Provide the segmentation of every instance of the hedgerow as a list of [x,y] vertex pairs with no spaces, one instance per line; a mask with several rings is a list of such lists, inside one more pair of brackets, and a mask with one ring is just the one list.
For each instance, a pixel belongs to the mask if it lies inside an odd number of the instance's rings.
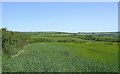
[[30,37],[26,35],[22,34],[18,33],[20,32],[15,32],[9,31],[5,28],[2,28],[2,53],[5,54],[14,54],[19,51],[19,50],[25,46],[30,43]]

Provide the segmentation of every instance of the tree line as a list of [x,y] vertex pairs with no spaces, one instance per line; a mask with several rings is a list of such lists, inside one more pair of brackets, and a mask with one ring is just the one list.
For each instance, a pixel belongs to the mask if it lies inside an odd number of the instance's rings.
[[1,38],[2,42],[2,53],[5,54],[14,54],[24,47],[25,46],[30,43],[30,37],[26,35],[15,32],[9,31],[8,32],[6,28],[2,28],[1,31],[2,29],[2,40]]

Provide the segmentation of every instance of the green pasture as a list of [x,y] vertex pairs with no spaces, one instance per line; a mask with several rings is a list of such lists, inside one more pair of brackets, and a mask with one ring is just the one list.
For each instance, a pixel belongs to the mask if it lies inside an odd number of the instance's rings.
[[23,53],[16,57],[4,62],[4,60],[2,65],[3,67],[3,72],[117,72],[118,70],[118,46],[116,45],[100,44],[92,43],[86,44],[88,43],[68,43],[60,42],[62,43],[52,42],[46,42],[42,43],[34,43],[29,46],[25,49],[24,53]]
[[30,38],[35,39],[47,39],[52,41],[53,42],[57,42],[59,40],[67,40],[68,41],[73,40],[77,42],[87,42],[91,40],[85,40],[77,38],[69,37],[33,37],[33,36]]
[[[116,33],[106,33],[108,32],[100,33],[76,33],[56,32],[16,32],[8,31],[4,28],[3,27],[2,43],[2,62],[2,71],[5,72],[117,72],[118,70],[118,43],[119,41],[117,35],[119,35],[115,32]],[[17,56],[13,58],[12,56],[21,50],[23,50],[24,48],[24,52]]]
[[57,32],[34,32],[36,33],[32,32],[34,33],[24,33],[22,34],[27,34],[32,36],[39,37],[40,36],[41,37],[48,36],[46,37],[53,36],[51,37],[57,36],[61,36],[59,37],[64,36],[68,36],[75,35],[71,33],[67,33]]

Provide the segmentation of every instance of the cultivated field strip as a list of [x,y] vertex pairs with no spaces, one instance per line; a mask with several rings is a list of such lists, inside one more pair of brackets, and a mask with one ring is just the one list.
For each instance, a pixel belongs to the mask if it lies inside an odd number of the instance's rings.
[[[117,72],[118,70],[118,66],[117,57],[116,52],[117,54],[117,45],[112,46],[108,45],[98,44],[99,45],[91,44],[93,43],[89,44],[71,43],[49,43],[45,42],[47,43],[34,43],[29,46],[25,49],[24,53],[20,53],[22,54],[6,62],[3,62],[3,72]],[[97,48],[99,46],[98,45],[102,48],[103,47],[105,48],[103,49]],[[98,49],[94,49],[92,48],[96,48],[95,47]],[[110,57],[112,58],[107,58]],[[88,48],[89,46],[89,50]],[[113,50],[114,48],[114,52]]]

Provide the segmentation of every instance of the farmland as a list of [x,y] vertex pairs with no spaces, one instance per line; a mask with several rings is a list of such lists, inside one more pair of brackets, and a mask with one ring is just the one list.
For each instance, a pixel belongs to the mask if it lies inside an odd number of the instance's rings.
[[[119,42],[115,33],[109,34],[110,33],[105,33],[105,35],[102,33],[94,33],[96,34],[88,33],[84,33],[80,34],[76,33],[67,33],[69,34],[62,32],[64,33],[56,32],[36,32],[32,33],[32,32],[25,33],[21,32],[20,34],[24,34],[26,37],[26,35],[30,37],[29,41],[30,43],[19,49],[23,50],[25,51],[19,55],[15,57],[10,57],[14,55],[10,53],[4,53],[3,56],[3,61],[2,65],[3,69],[3,72],[117,72],[118,70],[118,42]],[[17,51],[19,52],[21,50]]]
[[[26,48],[24,53],[14,58],[13,58],[8,62],[4,64],[4,61],[3,64],[3,71],[9,72],[13,71],[14,72],[49,72],[71,72],[69,71],[74,72],[107,72],[116,72],[117,70],[117,62],[118,64],[117,55],[117,49],[116,45],[110,46],[112,45],[96,44],[92,44],[94,43],[89,44],[85,44],[71,43],[33,43],[35,44],[31,44],[28,48]],[[99,48],[96,47],[99,46]],[[113,50],[114,49],[116,50]],[[10,62],[11,61],[13,62]]]

